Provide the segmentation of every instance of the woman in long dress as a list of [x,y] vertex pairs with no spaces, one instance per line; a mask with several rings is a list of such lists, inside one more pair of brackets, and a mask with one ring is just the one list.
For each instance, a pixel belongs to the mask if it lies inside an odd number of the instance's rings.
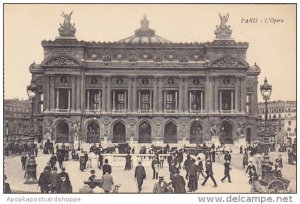
[[85,169],[86,165],[86,160],[85,156],[83,152],[82,151],[79,158],[80,166],[80,170],[83,171]]

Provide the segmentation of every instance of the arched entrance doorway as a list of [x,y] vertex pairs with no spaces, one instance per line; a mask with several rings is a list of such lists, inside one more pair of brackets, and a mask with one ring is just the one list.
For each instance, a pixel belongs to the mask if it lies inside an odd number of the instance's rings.
[[139,129],[139,137],[138,142],[141,143],[151,143],[151,127],[149,123],[147,122],[142,122],[144,123],[140,124]]
[[194,121],[191,126],[190,129],[190,143],[193,144],[202,144],[203,142],[203,129],[200,123],[201,122],[195,121]]
[[61,121],[63,122],[58,123],[56,127],[56,143],[68,143],[69,141],[69,126],[65,121]]
[[221,144],[233,144],[233,127],[231,123],[227,121],[225,121],[221,123],[220,131],[220,135],[219,139]]
[[170,122],[165,125],[164,134],[164,143],[177,143],[177,126],[172,122]]
[[87,143],[100,143],[100,128],[97,122],[96,121],[92,121],[92,122],[88,124],[87,129]]
[[120,121],[115,124],[114,123],[113,130],[113,143],[125,143],[126,141],[126,129],[125,125],[121,122]]

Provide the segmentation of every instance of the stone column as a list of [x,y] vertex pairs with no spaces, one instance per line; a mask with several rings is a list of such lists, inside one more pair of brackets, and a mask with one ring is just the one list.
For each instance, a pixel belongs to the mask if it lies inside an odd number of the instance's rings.
[[182,92],[183,79],[181,78],[179,78],[180,82],[179,80],[179,105],[178,109],[179,113],[182,112],[183,98],[182,96],[183,92],[182,94],[183,90]]
[[75,85],[76,81],[76,76],[73,76],[71,82],[72,80],[72,84],[71,97],[71,109],[73,112],[76,108],[75,105],[76,107],[75,103],[76,91],[76,83]]
[[209,99],[210,108],[210,112],[214,110],[214,93],[213,80],[211,77],[209,82],[210,86]]
[[107,80],[107,111],[110,112],[111,110],[111,77],[108,77]]
[[132,81],[131,77],[128,77],[128,109],[127,107],[128,112],[132,112],[132,83],[131,79]]
[[136,112],[137,110],[137,98],[136,94],[137,96],[137,91],[136,86],[137,80],[135,76],[133,79],[133,88],[132,93],[133,91],[132,96],[133,96],[132,99],[132,103],[133,101],[132,106],[133,106],[132,108],[133,112]]
[[184,100],[185,98],[184,103],[184,112],[189,112],[189,103],[188,96],[189,84],[188,86],[189,79],[187,76],[184,81]]
[[158,100],[158,104],[159,102],[158,107],[159,107],[158,110],[160,112],[164,111],[162,110],[163,108],[163,100],[162,95],[163,97],[162,88],[162,82],[163,78],[161,77],[159,78],[158,79],[159,85]]
[[238,100],[239,98],[239,78],[236,78],[235,85],[235,112],[239,112],[239,104]]
[[241,84],[241,112],[245,113],[246,111],[246,89],[245,82],[246,84],[245,77],[242,77]]
[[215,88],[214,91],[214,100],[215,104],[214,102],[214,108],[215,112],[219,111],[218,104],[219,100],[218,102],[218,78],[215,78],[214,83]]
[[102,102],[101,106],[102,104],[101,110],[102,108],[102,111],[106,112],[106,95],[107,97],[106,90],[106,81],[107,79],[103,77],[102,84],[102,96],[101,98]]
[[46,86],[43,87],[44,99],[42,100],[44,100],[43,104],[44,102],[44,107],[45,111],[48,111],[49,109],[49,96],[50,92],[49,89],[50,85],[49,82],[49,78],[46,74],[44,77],[45,83]]
[[153,112],[157,112],[158,108],[157,109],[158,102],[157,93],[158,95],[157,88],[157,82],[158,82],[156,78],[152,79],[154,80],[153,93]]
[[81,90],[80,77],[77,76],[76,79],[76,111],[79,112],[81,111],[80,107],[81,101],[80,97],[81,95]]
[[204,103],[205,111],[208,112],[209,112],[210,108],[210,88],[209,77],[210,76],[206,75],[205,84],[205,90],[204,94],[205,100],[205,105]]
[[50,102],[50,109],[52,110],[56,108],[55,103],[55,87],[54,83],[55,77],[53,76],[49,76],[50,84],[49,88],[50,96],[49,94]]

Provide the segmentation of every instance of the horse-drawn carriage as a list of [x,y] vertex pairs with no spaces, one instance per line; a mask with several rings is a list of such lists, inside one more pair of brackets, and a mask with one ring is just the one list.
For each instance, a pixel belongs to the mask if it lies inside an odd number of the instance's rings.
[[268,172],[264,177],[264,178],[259,180],[259,181],[261,185],[266,187],[267,192],[272,193],[286,193],[288,192],[288,188],[290,181],[290,180],[284,178],[280,175],[276,174],[276,171],[272,171],[274,172]]

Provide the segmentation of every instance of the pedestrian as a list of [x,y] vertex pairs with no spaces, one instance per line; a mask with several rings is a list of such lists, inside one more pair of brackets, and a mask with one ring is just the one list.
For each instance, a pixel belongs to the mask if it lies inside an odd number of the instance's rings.
[[65,153],[64,149],[59,151],[58,151],[57,155],[57,159],[59,163],[59,167],[62,168],[63,167],[63,163],[65,156],[65,154],[64,151]]
[[125,158],[126,160],[125,166],[125,170],[130,170],[131,168],[131,160],[132,156],[130,155],[130,151],[129,151]]
[[88,194],[89,193],[93,193],[93,189],[90,187],[88,183],[90,182],[87,180],[85,182],[84,180],[84,185],[79,189],[79,193]]
[[262,176],[262,168],[261,164],[262,162],[261,155],[260,154],[257,155],[256,164],[256,171],[259,178]]
[[184,163],[184,167],[186,171],[186,175],[185,177],[187,180],[189,176],[190,166],[192,165],[191,156],[189,153],[187,156],[187,158]]
[[257,176],[257,173],[255,165],[254,166],[253,161],[250,161],[250,162],[246,170],[246,175],[248,172],[249,178],[250,176],[249,183],[250,185],[253,181],[252,180],[252,178],[254,175]]
[[66,168],[64,167],[62,167],[60,174],[59,172],[59,177],[62,178],[63,176],[66,177],[67,180],[69,180],[69,175],[66,171]]
[[58,172],[57,174],[57,169],[58,168],[54,167],[51,173],[50,177],[49,181],[50,179],[50,183],[51,193],[59,193],[60,183],[60,178]]
[[23,170],[27,169],[26,168],[27,157],[25,153],[24,152],[21,158],[22,167],[22,171]]
[[72,193],[72,187],[71,183],[69,179],[67,179],[65,175],[62,175],[60,183],[60,189],[59,193]]
[[153,179],[158,179],[158,173],[157,166],[159,166],[159,163],[156,157],[154,155],[152,162],[151,161],[151,166],[153,173],[153,178],[151,179],[155,180]]
[[172,157],[172,153],[169,153],[171,154],[167,157],[168,167],[169,165],[169,169],[170,171],[170,167],[173,159]]
[[159,177],[159,181],[154,184],[153,193],[157,194],[162,193],[170,193],[170,191],[168,187],[168,185],[164,180],[164,178],[161,174]]
[[106,171],[104,175],[102,175],[101,182],[102,180],[101,188],[105,191],[103,192],[108,193],[112,190],[112,186],[114,183],[112,175],[107,171]]
[[240,154],[243,154],[243,145],[241,145],[240,148]]
[[85,170],[86,164],[86,158],[83,151],[82,151],[79,158],[80,168],[80,169],[83,173],[84,168]]
[[57,161],[57,157],[54,153],[53,151],[51,158],[50,156],[50,160],[49,161],[51,165],[51,169],[53,169],[55,166]]
[[224,161],[227,161],[228,160],[230,164],[231,162],[231,156],[228,150],[226,152],[225,150]]
[[191,164],[189,168],[189,171],[188,176],[189,174],[188,182],[189,192],[195,192],[198,188],[197,173],[196,169],[197,171],[197,166],[195,166],[195,160],[193,159],[191,159]]
[[217,187],[217,184],[213,176],[213,172],[211,160],[209,159],[206,160],[206,166],[205,164],[206,168],[206,176],[204,182],[200,185],[204,186],[208,179],[209,178],[211,178],[212,182],[213,180],[214,186],[212,187]]
[[176,171],[171,179],[171,183],[174,190],[174,193],[186,193],[185,185],[185,181],[183,177],[179,173],[179,171]]
[[276,163],[278,167],[283,168],[283,163],[282,156],[280,153],[279,157],[275,160],[275,164]]
[[101,152],[100,150],[98,157],[98,168],[101,169],[102,169],[103,165],[103,157],[101,153]]
[[224,182],[225,179],[228,178],[228,183],[232,183],[230,175],[230,169],[231,171],[230,165],[230,161],[228,160],[226,160],[224,164],[224,176],[221,180],[221,182]]
[[142,163],[140,160],[138,163],[138,167],[137,165],[135,169],[134,180],[135,178],[138,186],[138,193],[140,193],[142,189],[143,180],[146,178],[146,174],[145,169],[142,165]]
[[179,164],[179,169],[181,169],[181,164],[183,161],[183,153],[182,149],[180,149],[177,155],[177,160]]
[[163,169],[164,165],[164,161],[165,157],[164,156],[160,156],[160,158],[158,155],[160,166],[160,168]]
[[50,177],[51,173],[48,168],[45,167],[43,172],[41,173],[39,178],[38,181],[38,187],[40,187],[41,194],[42,193],[48,193],[50,189],[49,187],[50,183]]
[[247,165],[248,167],[248,160],[249,160],[247,152],[245,150],[243,157],[243,163],[242,164],[244,169]]
[[202,159],[200,157],[196,158],[198,159],[197,174],[197,180],[199,180],[200,173],[203,177],[204,179],[206,177],[203,173],[204,170],[203,165]]
[[87,166],[89,158],[87,152],[88,151],[84,151],[85,165],[85,169],[86,169],[88,165]]
[[211,148],[211,157],[213,164],[215,161],[215,154],[216,156],[215,148]]
[[105,164],[103,166],[103,176],[107,171],[110,175],[112,171],[112,169],[111,167],[108,163],[108,159],[105,159],[104,162]]
[[73,162],[74,161],[76,160],[76,153],[75,149],[72,149],[71,154]]

